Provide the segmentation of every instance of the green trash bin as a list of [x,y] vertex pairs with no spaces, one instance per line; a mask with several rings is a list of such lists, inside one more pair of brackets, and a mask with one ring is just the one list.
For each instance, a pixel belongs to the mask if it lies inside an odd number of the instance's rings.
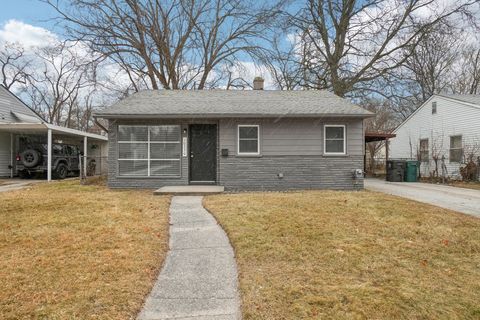
[[418,171],[419,165],[419,161],[413,160],[409,160],[411,161],[406,161],[406,163],[404,179],[405,182],[417,182]]

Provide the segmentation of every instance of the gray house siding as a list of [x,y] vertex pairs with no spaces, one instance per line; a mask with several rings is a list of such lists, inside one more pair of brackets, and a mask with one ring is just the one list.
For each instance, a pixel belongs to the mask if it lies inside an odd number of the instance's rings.
[[10,133],[4,132],[0,132],[0,177],[9,177],[11,173],[11,171],[9,167],[12,162],[11,155],[11,138]]
[[[217,184],[225,186],[227,190],[258,190],[262,189],[275,190],[308,189],[328,188],[333,189],[350,189],[354,187],[351,170],[363,168],[363,120],[357,119],[284,118],[280,119],[227,119],[165,120],[161,121],[149,120],[109,120],[109,173],[108,183],[111,188],[156,188],[167,185],[187,185],[189,181],[188,157],[181,157],[181,176],[177,178],[139,177],[118,177],[118,155],[117,132],[119,124],[151,124],[181,124],[182,137],[188,136],[182,131],[192,123],[214,123],[218,124],[217,159]],[[346,124],[347,146],[345,156],[323,156],[323,129],[325,124]],[[237,156],[237,128],[238,124],[260,124],[260,156]],[[225,157],[220,156],[220,149],[229,149],[229,156]],[[363,187],[363,181],[359,181],[359,186]],[[283,174],[283,178],[278,177],[279,172]]]
[[237,151],[237,129],[238,125],[260,125],[261,146],[260,153],[263,156],[285,156],[308,155],[323,155],[323,132],[325,124],[342,124],[346,125],[347,142],[347,155],[363,155],[363,120],[327,119],[289,118],[282,119],[224,119],[220,121],[220,148],[228,148],[231,155],[236,155]]
[[30,109],[26,106],[20,101],[11,93],[6,89],[0,85],[0,123],[11,123],[22,122],[13,115],[11,111],[15,112],[39,119],[40,120],[38,116]]

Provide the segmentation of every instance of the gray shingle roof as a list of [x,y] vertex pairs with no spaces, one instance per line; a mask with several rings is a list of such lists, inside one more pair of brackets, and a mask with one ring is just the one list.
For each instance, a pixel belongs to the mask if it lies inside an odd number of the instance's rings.
[[283,116],[287,117],[334,116],[369,117],[374,114],[341,98],[327,91],[275,91],[247,90],[243,91],[237,90],[203,90],[199,91],[175,90],[147,90],[135,94],[113,105],[95,113],[97,117],[110,118],[173,117],[270,117]]
[[462,101],[480,106],[480,95],[470,94],[443,94],[439,95],[441,96]]

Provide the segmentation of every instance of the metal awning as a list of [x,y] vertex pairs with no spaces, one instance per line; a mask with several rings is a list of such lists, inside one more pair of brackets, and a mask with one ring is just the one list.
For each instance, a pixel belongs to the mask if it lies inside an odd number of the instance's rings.
[[390,139],[396,137],[396,134],[391,133],[379,132],[366,132],[365,135],[365,143],[373,142],[378,141],[382,141]]
[[20,123],[0,123],[0,131],[15,133],[46,133],[51,129],[52,133],[75,137],[87,137],[87,138],[99,141],[108,141],[108,138],[105,136],[90,133],[74,129],[59,126],[46,123]]

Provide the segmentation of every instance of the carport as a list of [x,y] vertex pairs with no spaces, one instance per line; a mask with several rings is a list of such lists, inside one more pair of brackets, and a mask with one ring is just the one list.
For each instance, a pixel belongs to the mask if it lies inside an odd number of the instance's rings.
[[373,142],[380,142],[385,141],[385,165],[389,158],[389,139],[396,137],[396,134],[384,132],[367,132],[369,131],[365,132],[365,143],[364,164],[364,170],[366,170],[367,166],[367,160],[366,156],[367,144]]
[[[18,136],[26,135],[46,137],[47,143],[47,180],[52,181],[52,146],[55,141],[67,141],[79,145],[83,155],[83,171],[87,173],[87,157],[95,157],[106,158],[107,154],[107,148],[108,138],[104,136],[63,127],[46,123],[0,123],[0,132],[10,133],[10,177],[12,178],[16,175],[15,166],[15,158],[18,146],[16,142]],[[96,152],[89,156],[89,149]],[[106,168],[106,160],[104,165]]]

